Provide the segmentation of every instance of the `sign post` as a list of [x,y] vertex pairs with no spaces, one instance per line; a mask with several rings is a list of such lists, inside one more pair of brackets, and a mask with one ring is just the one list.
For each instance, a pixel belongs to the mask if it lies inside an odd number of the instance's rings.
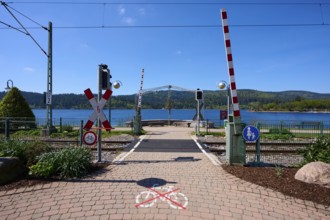
[[[101,138],[101,126],[103,125],[104,128],[108,131],[109,131],[114,128],[112,128],[103,111],[103,108],[106,102],[110,97],[112,93],[111,89],[107,89],[101,99],[97,102],[95,98],[90,89],[89,88],[84,91],[84,92],[94,110],[84,127],[85,130],[89,131],[93,125],[97,117],[98,119],[98,136],[97,140],[98,146],[97,148],[98,152],[98,162],[102,162],[102,157],[101,150],[102,152],[101,143],[102,139]],[[100,96],[100,94],[99,93],[99,98],[102,94],[102,91]]]
[[257,162],[259,165],[260,161],[260,138],[259,140],[260,134],[258,127],[250,126],[251,125],[247,126],[243,129],[243,133],[242,133],[244,140],[254,142],[255,140],[256,144]]
[[[220,122],[222,120],[226,120],[228,117],[228,111],[226,110],[220,110]],[[224,125],[225,127],[225,122]]]
[[199,135],[200,135],[200,103],[203,99],[203,91],[198,88],[195,92],[195,98],[197,102],[197,115],[196,130],[196,134]]

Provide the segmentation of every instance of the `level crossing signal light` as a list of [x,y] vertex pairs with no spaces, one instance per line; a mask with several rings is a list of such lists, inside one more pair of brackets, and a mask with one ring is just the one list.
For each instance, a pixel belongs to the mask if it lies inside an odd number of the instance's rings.
[[195,93],[195,99],[198,100],[203,100],[203,91],[199,89],[197,89]]
[[112,77],[110,73],[110,70],[109,70],[107,65],[106,64],[102,64],[100,65],[99,66],[99,74],[101,82],[100,83],[101,87],[103,90],[110,89],[111,83],[110,85],[110,80]]

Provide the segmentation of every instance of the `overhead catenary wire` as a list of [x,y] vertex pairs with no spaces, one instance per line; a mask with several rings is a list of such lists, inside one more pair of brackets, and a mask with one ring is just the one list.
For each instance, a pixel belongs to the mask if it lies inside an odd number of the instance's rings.
[[[156,28],[154,29],[161,28],[220,28],[223,26],[221,25],[112,25],[108,26],[104,25],[97,25],[93,26],[54,26],[53,29],[131,29],[138,28],[136,29],[149,28]],[[322,22],[323,23],[313,23],[307,24],[309,23],[295,24],[231,24],[231,27],[237,28],[252,27],[303,27],[324,26],[330,26],[330,24]],[[26,29],[41,29],[41,27],[26,27]],[[2,27],[1,29],[9,29],[9,27]]]
[[3,24],[9,28],[12,29],[16,30],[24,34],[28,35],[29,34],[23,31],[18,28],[12,26],[4,22],[0,21],[1,24]]
[[48,29],[39,23],[35,21],[29,17],[17,10],[7,4],[6,5],[7,7],[21,15],[27,19],[41,27],[46,30],[48,30]]
[[[25,32],[25,34],[29,36],[33,41],[45,55],[48,57],[48,54],[47,53],[35,39],[24,26],[16,17],[9,9],[6,3],[5,3],[1,1],[1,5],[5,6],[4,7],[9,13],[17,22]],[[14,29],[16,29],[15,27]]]
[[[42,1],[38,2],[34,1],[10,1],[12,2],[7,2],[12,4],[16,3],[21,4],[59,4],[68,5],[73,4],[77,5],[81,4],[94,5],[103,5],[102,20],[102,25],[95,25],[83,26],[85,25],[77,26],[54,26],[53,29],[137,29],[146,28],[150,29],[163,28],[218,28],[222,25],[202,24],[173,25],[104,25],[105,11],[106,5],[115,5],[136,4],[141,5],[145,4],[166,5],[224,5],[228,4],[235,5],[315,5],[320,7],[321,19],[321,23],[310,23],[276,24],[231,24],[231,27],[308,27],[325,26],[329,26],[330,24],[325,22],[322,9],[322,5],[330,5],[330,2],[295,2],[291,3],[287,2],[269,2],[265,3],[255,2],[195,2],[119,2],[87,2],[76,2],[70,1],[66,2],[62,1]],[[38,27],[29,27],[26,29],[38,29]],[[0,29],[9,29],[8,25],[7,27],[0,27]],[[47,30],[48,29],[37,23],[41,27]]]
[[13,3],[20,4],[48,4],[69,5],[321,5],[330,5],[330,2],[94,2],[90,1],[90,2],[85,1],[77,2],[69,1],[67,2],[61,1],[12,1],[6,3],[15,4]]

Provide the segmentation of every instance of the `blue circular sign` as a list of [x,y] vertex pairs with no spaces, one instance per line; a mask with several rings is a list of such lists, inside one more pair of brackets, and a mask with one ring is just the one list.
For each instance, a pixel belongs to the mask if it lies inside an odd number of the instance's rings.
[[250,126],[246,126],[243,130],[243,138],[247,141],[254,141],[258,140],[259,136],[259,132],[258,128],[248,125]]

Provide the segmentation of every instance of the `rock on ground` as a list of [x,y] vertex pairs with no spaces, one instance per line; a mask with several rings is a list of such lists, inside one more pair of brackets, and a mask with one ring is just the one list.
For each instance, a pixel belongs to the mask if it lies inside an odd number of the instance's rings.
[[0,157],[0,185],[2,185],[10,182],[14,180],[19,176],[25,171],[25,169],[22,162],[17,158],[15,157]]
[[313,183],[325,186],[325,187],[330,188],[330,164],[329,164],[322,162],[312,162],[305,165],[300,169],[299,169],[295,175],[295,179],[308,183]]

